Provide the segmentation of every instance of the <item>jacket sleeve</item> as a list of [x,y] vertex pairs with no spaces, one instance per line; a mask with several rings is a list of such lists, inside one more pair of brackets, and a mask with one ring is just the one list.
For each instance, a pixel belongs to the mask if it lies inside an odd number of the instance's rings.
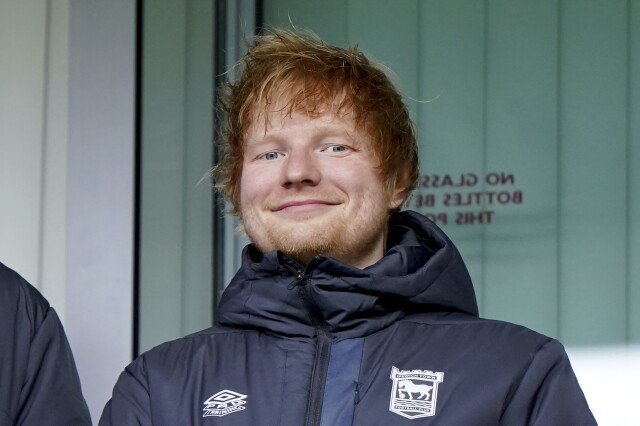
[[557,340],[551,340],[541,347],[535,354],[505,410],[500,423],[506,425],[598,425],[592,414],[562,345]]
[[99,422],[99,426],[118,425],[151,425],[150,400],[148,384],[148,376],[144,356],[144,354],[126,367],[119,377],[114,388],[111,400],[106,404]]
[[80,382],[70,348],[60,321],[53,308],[48,308],[42,322],[37,330],[29,348],[25,380],[21,392],[21,409],[16,423],[20,425],[40,425],[44,422],[53,425],[91,425],[91,420],[87,406],[81,392]]
[[70,347],[61,323],[55,311],[41,294],[17,273],[0,263],[0,424],[27,425],[90,425],[91,421],[88,409],[82,394],[78,375]]

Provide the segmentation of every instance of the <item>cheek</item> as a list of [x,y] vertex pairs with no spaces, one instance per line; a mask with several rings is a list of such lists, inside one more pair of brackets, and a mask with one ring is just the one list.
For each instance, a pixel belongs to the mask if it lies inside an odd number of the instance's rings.
[[382,196],[383,185],[381,179],[375,170],[373,170],[369,164],[356,163],[339,171],[334,171],[332,178],[336,184],[352,197],[372,197],[370,196],[378,197]]
[[278,182],[277,173],[272,167],[268,167],[252,165],[244,165],[240,178],[242,193],[246,193],[249,197],[254,198],[263,194],[268,194]]
[[348,191],[350,199],[354,202],[353,207],[362,211],[359,213],[367,215],[375,214],[388,208],[388,190],[378,173],[370,168],[363,168],[357,170],[350,178]]
[[240,197],[241,205],[246,206],[252,204],[261,197],[261,188],[264,188],[264,186],[259,184],[261,181],[259,177],[253,172],[245,167],[241,175],[240,182]]

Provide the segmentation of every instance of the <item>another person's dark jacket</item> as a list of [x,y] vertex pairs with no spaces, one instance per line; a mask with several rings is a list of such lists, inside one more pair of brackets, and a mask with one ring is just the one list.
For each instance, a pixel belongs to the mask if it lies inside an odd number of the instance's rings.
[[355,425],[591,425],[595,422],[563,348],[557,341],[515,324],[478,318],[476,300],[469,275],[456,248],[434,224],[416,213],[407,212],[393,215],[387,244],[389,249],[383,259],[363,271],[319,255],[305,268],[280,253],[259,254],[251,245],[244,251],[243,265],[224,294],[218,310],[218,321],[222,325],[155,347],[135,360],[121,375],[101,419],[100,425],[330,425],[334,426]]
[[88,409],[81,392],[80,382],[68,342],[57,314],[39,292],[15,272],[0,263],[0,425],[90,425],[91,421]]

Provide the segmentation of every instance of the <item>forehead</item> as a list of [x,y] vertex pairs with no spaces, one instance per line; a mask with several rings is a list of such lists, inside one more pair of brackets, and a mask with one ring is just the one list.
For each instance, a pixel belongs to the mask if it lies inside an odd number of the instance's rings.
[[276,111],[268,114],[266,121],[261,114],[257,114],[246,133],[246,143],[250,143],[270,137],[276,137],[280,135],[292,134],[299,136],[301,132],[306,136],[321,135],[343,136],[354,139],[358,139],[362,136],[356,127],[356,124],[351,114],[340,116],[332,112],[326,112],[319,115],[312,116],[303,112],[294,112],[290,114]]
[[[253,101],[249,101],[250,107],[244,115],[245,120],[244,129],[245,136],[250,133],[257,135],[260,129],[265,133],[270,130],[283,127],[294,118],[298,121],[307,121],[315,123],[325,122],[329,125],[354,128],[357,122],[353,99],[349,96],[345,88],[333,87],[329,84],[320,84],[316,82],[285,81],[278,83],[272,84],[257,93]],[[310,121],[317,119],[320,121]]]

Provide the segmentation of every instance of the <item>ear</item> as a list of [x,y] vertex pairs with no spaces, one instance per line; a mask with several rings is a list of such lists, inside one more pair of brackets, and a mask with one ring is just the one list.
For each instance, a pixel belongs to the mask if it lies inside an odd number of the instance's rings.
[[407,180],[406,173],[402,173],[397,174],[389,186],[390,199],[389,200],[389,210],[393,211],[397,209],[402,205],[406,198],[408,194],[407,193],[408,186],[406,183]]

